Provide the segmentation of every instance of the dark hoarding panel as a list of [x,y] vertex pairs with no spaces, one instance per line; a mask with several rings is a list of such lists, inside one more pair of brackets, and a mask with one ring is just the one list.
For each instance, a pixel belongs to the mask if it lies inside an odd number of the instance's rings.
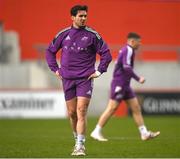
[[156,115],[165,114],[180,114],[180,92],[171,92],[173,93],[167,92],[137,92],[137,96],[140,103],[142,107],[142,110],[143,114],[158,114]]

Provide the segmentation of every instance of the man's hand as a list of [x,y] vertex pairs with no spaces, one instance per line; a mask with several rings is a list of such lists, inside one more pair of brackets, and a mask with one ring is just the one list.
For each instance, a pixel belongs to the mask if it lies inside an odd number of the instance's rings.
[[90,80],[90,79],[99,77],[101,74],[99,71],[97,71],[95,72],[88,77],[88,80]]
[[58,75],[58,78],[62,79],[62,76],[59,74],[58,69],[55,73],[57,77]]
[[145,82],[145,78],[144,77],[140,77],[139,82],[139,83],[143,84]]

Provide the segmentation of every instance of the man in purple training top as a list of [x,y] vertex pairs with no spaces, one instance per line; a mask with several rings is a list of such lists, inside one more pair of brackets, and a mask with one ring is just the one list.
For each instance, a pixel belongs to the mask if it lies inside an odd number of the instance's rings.
[[143,140],[151,139],[159,135],[160,133],[159,131],[155,132],[148,131],[144,123],[144,121],[141,113],[141,109],[137,99],[134,92],[131,88],[130,86],[130,82],[131,78],[133,78],[137,81],[142,84],[146,81],[144,77],[139,77],[134,73],[133,68],[134,64],[135,50],[139,47],[141,42],[141,38],[138,34],[134,33],[129,33],[127,37],[127,45],[124,46],[120,51],[119,56],[116,63],[113,75],[113,79],[111,83],[111,96],[107,107],[99,119],[98,123],[92,133],[91,132],[91,137],[99,141],[107,141],[107,139],[103,137],[102,133],[102,129],[113,114],[118,107],[120,102],[124,99],[127,104],[131,108],[134,120],[139,129],[142,141]]
[[[85,155],[85,148],[84,144],[85,140],[86,122],[86,116],[88,107],[92,93],[93,85],[93,79],[99,77],[102,73],[107,71],[107,68],[112,59],[110,52],[108,47],[99,34],[94,30],[86,26],[87,15],[88,7],[86,6],[77,5],[71,8],[71,17],[73,22],[72,26],[62,30],[58,33],[52,42],[49,46],[46,52],[46,59],[49,67],[57,76],[61,77],[64,91],[68,114],[73,131],[75,142],[74,151],[73,149],[72,155]],[[56,61],[56,54],[60,48],[61,50],[61,58],[60,62],[62,67],[59,67]],[[100,63],[97,70],[95,70],[96,53],[100,54]]]

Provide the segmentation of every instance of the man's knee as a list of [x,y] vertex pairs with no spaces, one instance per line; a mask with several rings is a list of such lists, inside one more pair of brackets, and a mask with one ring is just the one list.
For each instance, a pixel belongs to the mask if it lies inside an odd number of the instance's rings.
[[111,100],[108,105],[108,111],[113,112],[115,112],[117,110],[119,103],[117,101]]
[[111,109],[115,111],[116,109],[117,111],[118,106],[117,105],[113,105],[112,107],[111,105]]
[[85,120],[87,112],[87,108],[83,107],[78,107],[77,112],[78,121],[79,120]]
[[77,118],[77,114],[76,111],[68,111],[68,114],[70,118],[75,119]]
[[82,106],[79,106],[77,110],[77,113],[83,115],[85,115],[87,111],[87,108]]

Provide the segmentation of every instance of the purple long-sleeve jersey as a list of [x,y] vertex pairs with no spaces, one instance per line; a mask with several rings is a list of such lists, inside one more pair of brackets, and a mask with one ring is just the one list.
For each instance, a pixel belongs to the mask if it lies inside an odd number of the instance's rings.
[[117,60],[116,63],[113,75],[113,79],[117,81],[122,85],[120,86],[129,86],[131,78],[133,78],[137,81],[139,81],[139,77],[135,74],[133,70],[134,64],[135,52],[133,48],[129,45],[128,44],[122,48],[119,52],[119,55]]
[[[102,73],[107,71],[107,68],[112,59],[110,52],[110,51],[107,45],[102,39],[98,33],[92,29],[86,26],[87,27],[79,28],[79,29],[72,27],[67,28],[59,32],[54,39],[47,49],[46,52],[46,58],[48,65],[51,70],[55,72],[58,70],[62,77],[68,79],[72,79],[85,78],[95,72],[95,68],[96,54],[97,52],[100,56],[100,63],[97,70]],[[61,66],[59,67],[56,60],[56,54],[61,48],[61,55],[60,62]]]

